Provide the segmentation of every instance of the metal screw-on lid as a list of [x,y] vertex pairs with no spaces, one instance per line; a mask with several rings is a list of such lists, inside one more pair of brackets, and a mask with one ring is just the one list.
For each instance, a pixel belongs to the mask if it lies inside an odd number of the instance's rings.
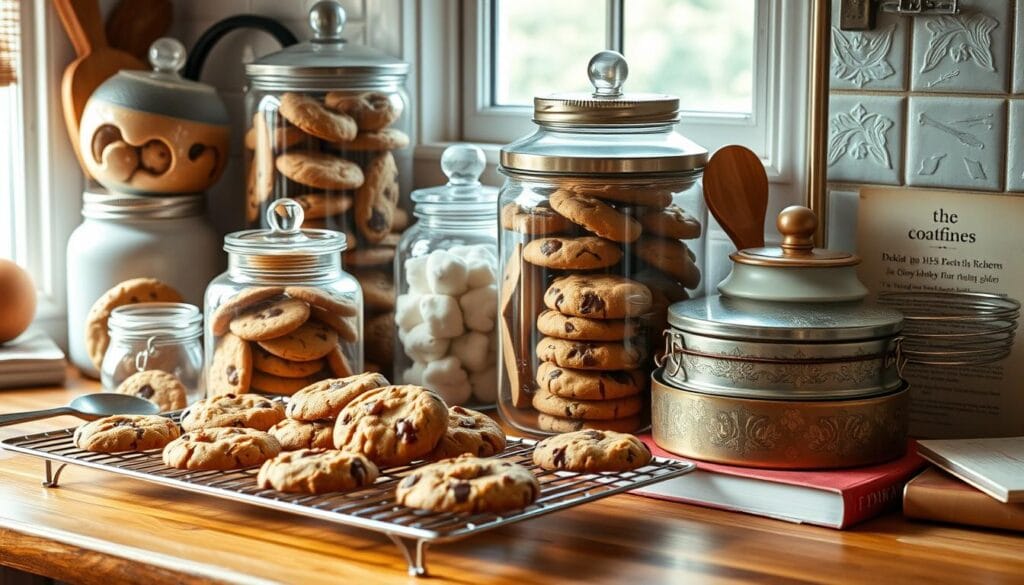
[[588,74],[594,89],[593,93],[564,93],[534,98],[534,121],[543,128],[560,133],[557,141],[542,130],[513,142],[502,149],[500,159],[502,171],[548,174],[671,174],[697,179],[707,160],[707,150],[675,132],[666,132],[666,128],[679,121],[679,98],[666,94],[623,94],[622,87],[628,75],[628,65],[622,55],[613,51],[601,51],[589,61]]
[[213,86],[182,78],[179,73],[186,61],[186,50],[183,44],[175,38],[164,37],[153,42],[148,53],[152,71],[122,70],[99,86],[89,100],[104,102],[143,112],[163,115],[174,118],[224,126],[230,124],[224,103]]
[[366,87],[401,83],[408,73],[409,64],[372,48],[349,43],[341,36],[347,19],[344,8],[335,1],[325,0],[314,4],[309,13],[309,24],[313,34],[313,39],[264,56],[245,66],[245,72],[254,87],[283,90],[294,89],[338,89],[338,81],[346,81]]
[[234,232],[224,237],[224,250],[231,254],[248,255],[320,255],[344,251],[347,247],[347,242],[343,233],[320,229],[300,229],[304,219],[304,211],[298,202],[289,198],[281,198],[270,204],[265,217],[270,229],[257,229]]

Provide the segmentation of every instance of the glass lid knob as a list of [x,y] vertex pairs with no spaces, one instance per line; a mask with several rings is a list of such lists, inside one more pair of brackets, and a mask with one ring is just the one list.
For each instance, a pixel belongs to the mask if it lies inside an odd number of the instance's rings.
[[342,32],[347,20],[346,12],[339,2],[324,0],[313,5],[309,13],[309,23],[314,33],[314,39],[318,41],[329,40],[340,40]]
[[186,62],[186,51],[185,47],[181,42],[174,38],[166,37],[162,37],[153,42],[150,47],[148,53],[148,58],[154,72],[175,75],[183,68]]
[[629,70],[628,65],[623,55],[615,51],[605,50],[594,55],[588,65],[588,73],[590,81],[595,89],[594,95],[612,97],[622,95],[622,86],[628,77]]
[[485,168],[486,162],[483,151],[478,146],[467,144],[458,144],[447,147],[441,156],[441,166],[444,173],[449,179],[449,185],[458,186],[472,186],[480,184],[479,178]]
[[270,227],[272,235],[293,235],[301,233],[301,226],[304,220],[304,211],[301,205],[295,200],[288,198],[282,198],[273,202],[268,208],[266,214],[266,219],[267,223]]

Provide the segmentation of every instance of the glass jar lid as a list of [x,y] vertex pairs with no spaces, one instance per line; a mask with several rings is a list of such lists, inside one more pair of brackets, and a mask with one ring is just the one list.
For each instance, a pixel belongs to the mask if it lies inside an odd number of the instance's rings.
[[784,303],[759,301],[715,295],[676,303],[669,307],[668,321],[671,326],[682,331],[726,339],[792,342],[834,342],[873,339],[896,335],[902,329],[903,317],[899,311],[861,302],[833,303]]
[[534,120],[542,129],[503,148],[501,152],[501,170],[531,173],[577,173],[581,174],[658,173],[699,176],[707,160],[707,150],[674,131],[673,127],[679,120],[679,98],[669,95],[623,93],[622,87],[628,76],[628,65],[623,56],[615,51],[601,51],[589,61],[588,74],[594,89],[593,93],[559,93],[534,99]]
[[418,218],[427,215],[442,215],[456,217],[479,218],[482,213],[493,218],[499,190],[495,187],[482,185],[479,179],[486,166],[486,160],[483,152],[478,146],[467,144],[456,144],[446,148],[441,157],[442,170],[449,180],[446,185],[420,189],[413,192],[410,197],[416,205],[414,213]]
[[227,110],[216,89],[209,85],[182,78],[178,73],[186,63],[186,50],[181,42],[165,36],[153,42],[148,53],[152,71],[122,70],[100,85],[89,99],[104,102],[138,111],[168,116],[174,118],[225,126],[229,124]]
[[320,255],[341,252],[347,248],[347,241],[343,233],[322,229],[300,229],[304,219],[304,211],[298,202],[288,197],[273,201],[268,208],[265,217],[270,229],[257,229],[234,232],[227,235],[224,240],[224,250],[231,254],[250,256],[289,255]]
[[177,195],[165,197],[146,195],[134,195],[116,192],[101,191],[94,185],[91,189],[83,192],[83,204],[81,213],[85,218],[102,220],[175,219],[203,216],[205,210],[205,196],[200,194],[196,195]]
[[370,47],[350,43],[341,36],[347,18],[344,8],[335,1],[325,0],[312,5],[309,14],[309,24],[314,37],[309,41],[296,44],[264,56],[245,66],[246,76],[252,81],[254,86],[271,89],[291,89],[297,86],[304,87],[326,82],[325,89],[336,89],[337,82],[343,80],[370,86],[383,82],[401,82],[408,73],[409,64]]

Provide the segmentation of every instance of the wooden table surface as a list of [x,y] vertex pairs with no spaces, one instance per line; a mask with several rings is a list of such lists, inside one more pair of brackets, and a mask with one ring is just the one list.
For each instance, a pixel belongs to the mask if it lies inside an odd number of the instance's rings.
[[[0,565],[75,583],[169,582],[410,583],[631,583],[870,583],[881,585],[900,583],[1024,583],[1024,536],[911,522],[894,513],[843,532],[625,495],[618,496],[430,549],[428,560],[432,578],[422,582],[407,575],[404,558],[384,536],[170,489],[77,467],[65,468],[59,489],[42,487],[43,461],[0,451]],[[0,412],[55,406],[97,387],[70,374],[67,388],[0,391]],[[59,418],[0,429],[1,438],[75,425],[78,419]]]

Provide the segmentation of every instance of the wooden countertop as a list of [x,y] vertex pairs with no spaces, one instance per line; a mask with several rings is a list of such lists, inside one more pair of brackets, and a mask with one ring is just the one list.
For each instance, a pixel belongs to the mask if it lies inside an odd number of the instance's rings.
[[[430,548],[429,567],[433,578],[422,582],[406,575],[406,563],[394,545],[383,536],[161,487],[69,465],[61,477],[61,488],[49,489],[41,485],[43,461],[0,451],[0,565],[76,583],[166,582],[413,583],[674,583],[820,582],[911,583],[1024,583],[1024,536],[909,522],[895,513],[844,532],[623,495],[486,533],[475,538]],[[0,412],[56,406],[97,386],[71,374],[66,389],[0,390]],[[79,424],[77,418],[59,418],[0,429],[0,438]]]

